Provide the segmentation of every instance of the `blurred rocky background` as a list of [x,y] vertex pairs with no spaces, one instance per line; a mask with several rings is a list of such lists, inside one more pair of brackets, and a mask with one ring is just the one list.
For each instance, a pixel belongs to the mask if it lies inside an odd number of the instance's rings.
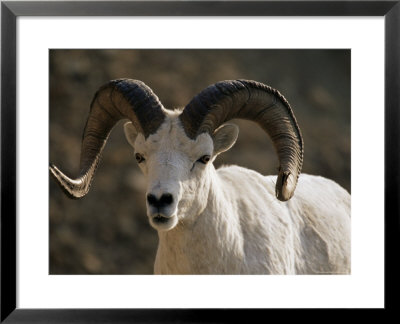
[[[305,145],[303,172],[331,178],[350,191],[351,134],[350,123],[350,50],[50,50],[50,139],[49,159],[69,175],[76,176],[79,170],[80,142],[92,98],[97,89],[109,80],[120,78],[130,78],[142,80],[152,88],[166,108],[185,106],[193,96],[212,83],[228,79],[250,79],[265,83],[279,90],[291,104],[303,134]],[[126,143],[121,122],[114,128],[105,150],[90,192],[86,197],[80,200],[72,200],[66,197],[53,180],[49,180],[50,200],[49,206],[50,238],[50,274],[151,274],[158,244],[157,233],[148,223],[145,211],[145,194],[144,179],[135,161],[131,147]],[[278,161],[269,138],[251,121],[235,121],[240,127],[239,139],[232,149],[218,157],[215,163],[216,167],[222,164],[236,164],[253,169],[265,175],[277,173]]]

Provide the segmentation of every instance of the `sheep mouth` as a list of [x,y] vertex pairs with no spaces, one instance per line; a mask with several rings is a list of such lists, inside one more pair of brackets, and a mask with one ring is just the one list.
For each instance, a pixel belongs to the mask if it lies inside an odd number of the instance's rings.
[[171,216],[167,216],[163,214],[157,213],[154,214],[150,216],[149,214],[149,221],[151,226],[155,229],[159,231],[167,231],[173,228],[177,225],[178,221],[177,215],[173,214]]
[[157,224],[163,224],[167,223],[170,219],[170,218],[165,217],[159,214],[157,215],[152,218],[154,223]]

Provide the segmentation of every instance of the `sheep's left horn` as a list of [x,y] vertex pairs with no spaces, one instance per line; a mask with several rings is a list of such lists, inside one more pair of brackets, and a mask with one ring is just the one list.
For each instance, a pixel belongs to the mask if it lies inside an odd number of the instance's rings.
[[146,138],[151,134],[155,133],[164,120],[165,116],[164,109],[160,101],[150,88],[141,81],[128,79],[120,79],[111,81],[99,89],[93,99],[83,135],[80,162],[80,176],[76,179],[71,179],[63,173],[54,165],[50,163],[50,172],[64,191],[72,198],[80,198],[86,195],[89,189],[103,149],[110,133],[115,124],[121,119],[127,118],[133,123],[137,130],[143,134]]
[[216,128],[231,119],[238,118],[256,121],[269,135],[273,142],[279,158],[280,164],[278,177],[276,185],[276,195],[279,200],[286,201],[292,197],[301,171],[303,156],[303,141],[299,127],[289,104],[283,96],[276,90],[264,84],[258,82],[245,80],[233,80],[229,81],[222,81],[208,87],[193,98],[180,115],[180,119],[187,136],[193,139],[203,132],[213,133]]

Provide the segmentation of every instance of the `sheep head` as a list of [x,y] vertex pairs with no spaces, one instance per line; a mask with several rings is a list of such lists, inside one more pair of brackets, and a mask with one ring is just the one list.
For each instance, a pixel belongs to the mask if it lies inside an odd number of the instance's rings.
[[181,111],[170,111],[165,109],[149,87],[140,81],[125,79],[112,81],[99,89],[93,100],[83,136],[81,155],[81,173],[77,179],[70,179],[54,165],[50,165],[50,172],[67,194],[74,198],[80,198],[87,194],[95,172],[101,153],[110,132],[119,119],[130,119],[124,126],[126,137],[135,150],[135,157],[147,179],[147,214],[153,227],[159,230],[168,230],[174,228],[182,215],[200,212],[206,202],[206,197],[198,198],[200,191],[206,195],[209,186],[209,178],[205,174],[213,170],[212,162],[218,154],[230,148],[239,134],[236,125],[224,124],[235,117],[255,121],[271,137],[279,158],[280,165],[276,188],[276,197],[283,201],[290,199],[293,195],[301,169],[303,157],[303,140],[293,113],[286,99],[277,91],[259,82],[242,80],[222,81],[208,87],[201,92]]
[[229,149],[236,141],[238,134],[238,127],[234,125],[222,125],[213,134],[203,133],[192,140],[186,135],[176,112],[171,112],[166,114],[165,120],[156,133],[151,135],[147,138],[135,128],[131,121],[124,125],[125,136],[134,149],[134,156],[140,168],[145,175],[147,184],[146,193],[147,215],[152,226],[158,230],[167,230],[171,229],[184,218],[186,222],[190,221],[192,216],[198,215],[207,206],[207,197],[214,168],[212,163],[218,154]]

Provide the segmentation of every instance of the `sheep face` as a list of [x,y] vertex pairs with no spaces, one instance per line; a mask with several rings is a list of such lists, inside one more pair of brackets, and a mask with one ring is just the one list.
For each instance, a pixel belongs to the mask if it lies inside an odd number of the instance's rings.
[[201,133],[194,141],[187,137],[176,115],[170,114],[160,127],[157,132],[145,138],[142,133],[138,132],[131,122],[125,123],[124,128],[125,134],[128,141],[134,149],[135,158],[146,178],[147,185],[146,196],[147,215],[150,223],[156,230],[163,231],[171,230],[180,222],[191,222],[207,206],[207,200],[213,168],[212,162],[218,154],[230,148],[236,140],[238,133],[238,128],[234,125],[224,125],[217,129],[211,137],[208,133]]

